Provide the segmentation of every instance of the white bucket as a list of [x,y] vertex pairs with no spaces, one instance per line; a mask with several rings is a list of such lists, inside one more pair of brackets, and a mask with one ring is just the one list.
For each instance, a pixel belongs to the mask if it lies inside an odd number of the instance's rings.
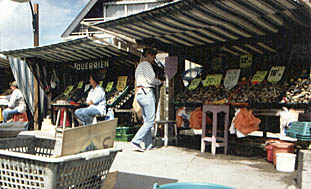
[[276,168],[278,171],[287,172],[293,172],[295,169],[295,164],[296,154],[288,153],[276,153]]

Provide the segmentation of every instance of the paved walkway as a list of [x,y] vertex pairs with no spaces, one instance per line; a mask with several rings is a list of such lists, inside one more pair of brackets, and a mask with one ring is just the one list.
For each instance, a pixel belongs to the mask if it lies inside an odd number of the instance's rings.
[[198,150],[194,150],[178,147],[169,146],[160,148],[156,150],[141,152],[134,151],[134,148],[127,142],[115,142],[115,146],[123,148],[123,152],[118,153],[111,167],[110,172],[118,171],[117,182],[116,188],[125,189],[146,189],[151,188],[154,183],[164,184],[174,182],[204,182],[225,185],[241,189],[288,189],[296,189],[295,180],[297,171],[289,173],[277,171],[272,164],[261,158],[248,158],[219,154],[212,156],[209,152],[202,154]]

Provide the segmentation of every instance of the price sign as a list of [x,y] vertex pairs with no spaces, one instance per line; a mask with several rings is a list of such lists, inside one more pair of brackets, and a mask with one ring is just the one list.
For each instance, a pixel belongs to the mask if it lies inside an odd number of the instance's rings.
[[225,88],[230,89],[237,85],[239,79],[240,73],[241,70],[239,69],[230,69],[232,70],[227,70],[226,75],[224,80],[224,84]]
[[199,85],[201,81],[201,78],[195,78],[197,79],[193,79],[188,88],[189,90],[193,90],[197,88]]
[[103,83],[103,81],[100,81],[98,85],[101,87],[102,87]]
[[253,76],[251,81],[253,82],[251,83],[258,83],[263,81],[266,76],[268,72],[269,71],[257,71],[255,75]]
[[246,68],[251,66],[252,62],[252,55],[250,54],[248,55],[244,55],[240,56],[240,68]]
[[78,87],[77,88],[81,89],[83,87],[84,81],[80,81],[78,84]]
[[112,81],[110,82],[108,82],[108,83],[105,90],[107,91],[105,92],[110,92],[113,86],[114,82]]
[[68,85],[64,92],[64,95],[66,96],[70,95],[69,94],[72,90],[74,86],[72,85],[69,86]]
[[214,70],[218,70],[222,68],[222,57],[218,57],[213,59],[212,60],[212,69]]
[[271,68],[268,76],[268,81],[271,82],[276,82],[280,81],[282,77],[285,70],[285,66],[275,66]]
[[205,80],[202,81],[203,86],[207,87],[205,86],[215,85],[213,86],[217,85],[220,85],[223,75],[221,74],[214,74],[210,75],[207,75]]
[[119,91],[123,91],[126,86],[128,76],[120,76],[118,77],[117,86],[117,90]]

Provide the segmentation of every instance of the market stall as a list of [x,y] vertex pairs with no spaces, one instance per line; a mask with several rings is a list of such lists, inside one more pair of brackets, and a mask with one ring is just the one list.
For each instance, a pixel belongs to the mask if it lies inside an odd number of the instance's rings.
[[[253,109],[255,115],[262,116],[261,130],[268,130],[278,133],[281,125],[277,122],[280,118],[273,119],[269,116],[279,116],[279,112],[283,111],[283,107],[292,108],[301,111],[309,105],[310,99],[309,93],[301,92],[309,90],[308,84],[310,80],[310,5],[304,1],[294,1],[290,0],[278,1],[224,1],[220,0],[210,1],[201,1],[191,0],[189,1],[177,1],[134,15],[98,24],[90,27],[99,28],[128,36],[140,44],[155,47],[178,58],[177,72],[169,83],[169,94],[171,101],[169,108],[169,120],[175,119],[177,109],[181,106],[196,107],[206,103],[216,104],[229,103],[232,108],[246,107]],[[185,86],[182,81],[182,74],[185,69],[185,60],[189,60],[202,66],[205,70],[193,80],[189,86]]]
[[[9,57],[16,57],[19,59],[25,59],[31,70],[37,79],[40,86],[43,90],[48,99],[45,106],[46,114],[40,116],[53,115],[54,109],[59,103],[83,104],[87,95],[87,92],[90,87],[89,82],[89,73],[96,71],[102,78],[100,85],[106,89],[107,106],[117,109],[130,108],[129,104],[131,104],[133,88],[134,67],[139,57],[139,52],[132,48],[126,48],[114,44],[104,39],[93,37],[91,38],[84,38],[42,47],[10,51],[0,52]],[[56,106],[50,108],[54,103]],[[56,121],[54,116],[53,122]]]

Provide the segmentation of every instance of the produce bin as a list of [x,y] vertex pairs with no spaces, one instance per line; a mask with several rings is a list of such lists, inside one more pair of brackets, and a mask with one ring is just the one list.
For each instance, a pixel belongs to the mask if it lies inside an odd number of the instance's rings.
[[100,188],[106,177],[116,155],[122,149],[112,148],[92,151],[59,157],[55,157],[53,156],[55,140],[32,137],[18,137],[16,138],[6,138],[0,140],[0,184],[1,188],[9,188],[54,189],[54,188],[61,189],[68,188],[72,189],[81,188]]

